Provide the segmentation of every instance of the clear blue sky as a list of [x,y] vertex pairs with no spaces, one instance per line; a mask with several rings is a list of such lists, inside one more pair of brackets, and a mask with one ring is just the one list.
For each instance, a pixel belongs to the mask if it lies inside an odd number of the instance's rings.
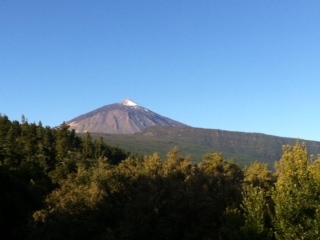
[[320,1],[270,0],[192,0],[97,0],[93,1],[75,0],[0,0],[0,112],[13,120],[20,120],[23,113],[30,123],[42,121],[43,125],[54,127],[79,115],[109,104],[120,102],[128,98],[149,109],[162,115],[195,127],[247,132],[256,132],[281,136],[320,141]]

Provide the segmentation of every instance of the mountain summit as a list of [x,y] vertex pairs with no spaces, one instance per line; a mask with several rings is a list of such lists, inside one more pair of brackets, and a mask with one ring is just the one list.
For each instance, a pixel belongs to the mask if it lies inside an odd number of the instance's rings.
[[137,106],[139,105],[130,99],[127,99],[122,102],[122,104],[126,106]]
[[184,124],[179,122],[160,115],[148,109],[141,106],[132,100],[131,99],[127,99],[122,102],[109,105],[102,107],[87,113],[79,116],[65,123],[67,124],[78,133],[87,132],[91,132],[117,134],[130,134],[141,131],[149,127],[154,126],[187,126]]

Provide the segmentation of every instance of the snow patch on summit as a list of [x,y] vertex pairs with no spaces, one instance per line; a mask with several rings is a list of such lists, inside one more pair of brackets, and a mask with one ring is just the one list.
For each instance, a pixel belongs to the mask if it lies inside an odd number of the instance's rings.
[[137,106],[139,105],[130,99],[127,99],[122,102],[122,104],[126,106]]

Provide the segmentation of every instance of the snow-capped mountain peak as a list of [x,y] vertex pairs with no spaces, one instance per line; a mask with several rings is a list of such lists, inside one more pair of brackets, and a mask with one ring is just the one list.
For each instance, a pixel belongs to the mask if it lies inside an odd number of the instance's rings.
[[123,101],[122,104],[122,105],[129,106],[137,106],[139,105],[130,99],[127,99]]
[[166,117],[160,115],[139,105],[130,99],[127,99],[120,103],[116,103],[104,106],[79,116],[71,120],[66,122],[70,127],[70,129],[74,129],[78,133],[86,132],[90,132],[114,134],[130,134],[134,133],[139,132],[149,127],[154,126],[187,126],[184,124]]

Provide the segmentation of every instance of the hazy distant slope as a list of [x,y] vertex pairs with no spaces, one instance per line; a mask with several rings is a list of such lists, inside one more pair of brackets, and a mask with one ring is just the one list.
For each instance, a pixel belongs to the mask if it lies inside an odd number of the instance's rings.
[[135,133],[152,126],[187,126],[184,124],[179,122],[160,115],[152,111],[137,104],[131,100],[127,99],[121,103],[117,103],[109,105],[102,107],[90,112],[77,117],[71,120],[66,122],[68,125],[78,133],[88,132],[93,133],[95,132],[100,133],[123,134],[130,134]]
[[[298,139],[292,138],[287,138],[257,133],[250,133],[229,131],[210,129],[206,129],[187,127],[165,127],[153,126],[141,132],[129,135],[98,134],[91,134],[94,136],[103,136],[107,144],[118,146],[132,152],[135,152],[143,155],[157,152],[164,158],[170,149],[176,146],[179,147],[183,155],[191,155],[193,161],[198,162],[202,160],[203,155],[210,152],[222,152],[226,158],[232,158],[243,165],[247,165],[254,161],[258,161],[267,163],[272,166],[277,161],[281,158],[283,145],[289,144],[295,145]],[[317,155],[320,151],[320,142],[304,140],[299,140],[301,142],[305,142],[311,154]]]

